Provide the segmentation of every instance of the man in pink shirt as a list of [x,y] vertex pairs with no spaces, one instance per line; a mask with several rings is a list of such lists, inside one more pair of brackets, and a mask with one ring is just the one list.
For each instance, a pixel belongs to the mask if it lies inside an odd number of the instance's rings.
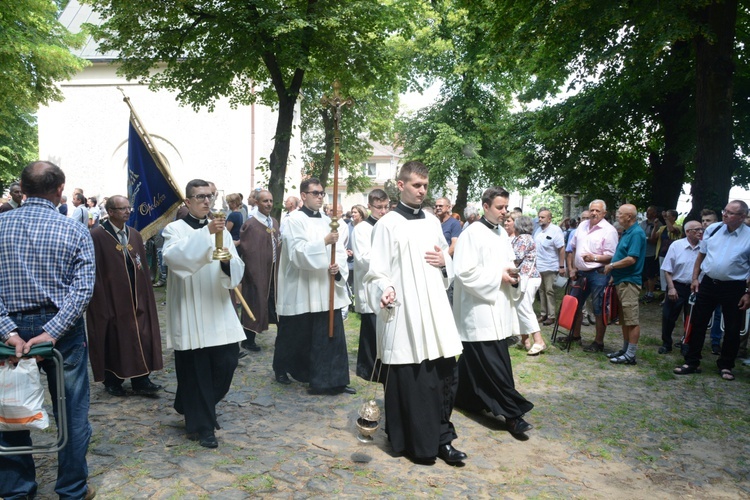
[[[594,341],[583,349],[587,352],[603,352],[604,346],[603,341],[606,330],[606,324],[603,317],[602,298],[604,289],[610,277],[604,273],[604,266],[610,262],[618,243],[618,235],[616,229],[604,219],[606,212],[606,203],[602,200],[594,200],[589,205],[590,219],[582,221],[572,238],[571,246],[575,256],[573,263],[569,270],[569,276],[573,281],[581,277],[586,277],[586,285],[582,293],[578,298],[579,304],[584,303],[588,296],[592,294],[592,304],[596,321],[596,336]],[[580,320],[578,317],[573,332],[573,340],[580,340]]]

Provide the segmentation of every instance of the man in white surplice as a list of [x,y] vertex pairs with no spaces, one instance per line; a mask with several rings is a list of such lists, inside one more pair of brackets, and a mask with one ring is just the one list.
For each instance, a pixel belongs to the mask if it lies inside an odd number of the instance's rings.
[[364,280],[369,304],[377,314],[377,357],[382,360],[385,380],[385,408],[388,436],[394,453],[406,455],[417,463],[432,463],[437,456],[449,463],[457,463],[466,459],[466,454],[454,448],[451,443],[457,436],[450,420],[455,394],[456,357],[461,351],[461,344],[445,291],[452,280],[452,263],[438,218],[420,209],[428,187],[428,170],[421,162],[411,161],[403,164],[396,182],[402,198],[396,208],[381,218],[373,229],[370,269]]
[[[207,219],[213,199],[210,184],[198,178],[187,183],[185,204],[190,212],[183,218],[168,225],[164,230],[163,258],[168,267],[167,292],[167,332],[175,350],[175,368],[178,384],[174,406],[177,411],[185,416],[186,430],[189,439],[198,440],[202,446],[212,448],[219,446],[213,430],[220,428],[216,419],[215,406],[228,392],[238,361],[238,342],[246,339],[228,291],[238,285],[244,273],[244,263],[238,256],[223,218]],[[212,255],[215,248],[215,234],[221,231],[231,257],[228,261],[213,260]]]
[[360,314],[360,334],[357,359],[356,375],[368,381],[383,381],[381,365],[377,362],[376,331],[376,314],[367,302],[367,295],[363,283],[363,279],[369,270],[372,234],[375,225],[389,210],[389,196],[383,189],[373,189],[368,195],[368,207],[371,213],[365,220],[354,227],[351,244],[354,260],[354,279],[355,311]]
[[511,434],[522,434],[532,427],[521,417],[534,407],[515,388],[510,357],[506,339],[511,336],[518,320],[514,302],[518,297],[519,275],[514,263],[515,255],[508,236],[502,224],[507,213],[509,193],[501,188],[488,188],[482,195],[484,214],[478,223],[470,225],[459,237],[454,254],[455,288],[454,295],[454,316],[463,344],[463,353],[458,363],[459,377],[456,406],[472,412],[488,411],[497,416],[502,415]]
[[[309,383],[309,393],[319,395],[353,394],[357,391],[348,385],[350,381],[346,341],[341,310],[350,304],[347,284],[346,245],[349,231],[331,232],[330,218],[320,213],[326,192],[317,178],[308,178],[299,185],[303,206],[290,214],[282,238],[282,250],[279,267],[279,291],[277,297],[277,310],[279,321],[273,363],[276,381],[282,384],[290,384],[288,373],[296,380]],[[330,279],[332,275],[334,286],[334,317],[333,335],[329,337]],[[335,263],[331,264],[331,245],[336,242]]]

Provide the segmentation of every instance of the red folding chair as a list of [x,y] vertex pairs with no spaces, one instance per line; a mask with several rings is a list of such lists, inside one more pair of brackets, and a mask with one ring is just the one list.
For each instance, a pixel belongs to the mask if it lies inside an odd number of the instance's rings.
[[572,334],[576,320],[580,312],[580,306],[578,298],[587,285],[586,278],[581,278],[574,283],[569,278],[566,284],[565,291],[556,319],[551,338],[552,344],[556,343],[559,330],[561,327],[569,331],[561,343],[564,344],[562,348],[569,351],[572,341]]

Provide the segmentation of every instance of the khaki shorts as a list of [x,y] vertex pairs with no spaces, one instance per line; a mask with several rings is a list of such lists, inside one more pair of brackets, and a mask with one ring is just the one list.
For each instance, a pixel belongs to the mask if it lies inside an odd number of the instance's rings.
[[620,324],[627,326],[635,326],[639,325],[639,298],[641,287],[631,282],[623,282],[616,285],[620,306]]

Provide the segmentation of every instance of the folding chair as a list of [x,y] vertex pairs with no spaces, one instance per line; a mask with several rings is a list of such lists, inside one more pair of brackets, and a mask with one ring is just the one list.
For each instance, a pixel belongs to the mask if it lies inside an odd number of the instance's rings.
[[[35,453],[53,453],[62,449],[67,443],[68,436],[67,431],[67,417],[64,378],[64,371],[63,358],[60,352],[54,348],[51,342],[34,345],[25,357],[41,356],[46,359],[53,359],[55,366],[58,416],[57,429],[57,438],[54,442],[37,445],[12,447],[0,446],[0,455],[23,455]],[[0,359],[6,359],[15,355],[15,348],[0,342]]]
[[560,327],[568,330],[567,336],[564,340],[562,349],[569,351],[572,341],[572,334],[576,320],[579,316],[582,304],[579,304],[578,296],[585,288],[587,284],[586,278],[581,278],[574,283],[569,278],[565,288],[565,292],[559,309],[557,315],[551,338],[551,342],[555,345]]

